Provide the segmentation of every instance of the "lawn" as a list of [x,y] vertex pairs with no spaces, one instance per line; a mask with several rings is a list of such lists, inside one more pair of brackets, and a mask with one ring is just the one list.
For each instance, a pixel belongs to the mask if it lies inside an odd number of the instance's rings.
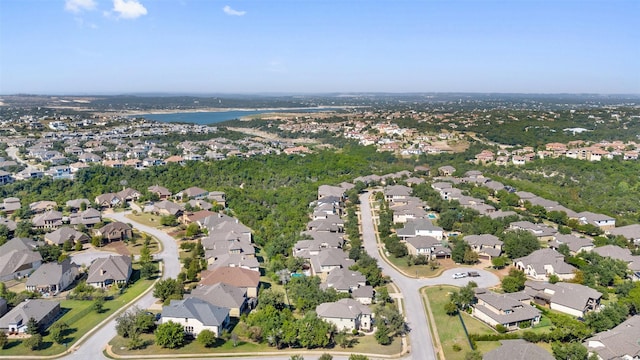
[[409,266],[407,263],[407,257],[399,258],[392,255],[388,255],[390,256],[386,256],[387,260],[402,272],[406,274],[411,277],[415,277],[416,275],[419,277],[434,277],[439,276],[442,271],[446,269],[441,266],[432,270],[429,265],[415,265]]
[[[121,294],[115,295],[113,299],[105,302],[103,312],[99,314],[92,309],[93,301],[83,300],[61,300],[61,307],[63,314],[57,322],[65,322],[69,327],[66,333],[67,345],[69,346],[76,342],[79,338],[94,328],[102,321],[112,314],[126,305],[152,285],[154,280],[149,280],[139,279],[139,271],[135,270],[131,278],[135,282],[131,285]],[[43,344],[39,350],[31,353],[40,356],[54,355],[62,352],[66,349],[64,345],[54,343],[46,332],[43,338]],[[12,356],[25,355],[30,352],[22,345],[22,341],[11,339],[4,349],[0,350],[0,355],[5,356]]]
[[[146,342],[147,347],[143,349],[130,351],[126,349],[127,339],[117,336],[108,343],[112,346],[112,351],[118,355],[142,355],[165,354],[210,354],[233,353],[252,353],[261,354],[265,352],[274,352],[279,350],[266,344],[258,344],[248,341],[238,340],[238,344],[234,348],[232,340],[225,342],[221,339],[215,347],[207,348],[203,346],[196,341],[191,341],[183,347],[176,349],[169,349],[163,348],[154,344],[154,334],[144,334],[140,337]],[[358,343],[353,347],[343,349],[339,347],[327,349],[313,349],[319,352],[364,353],[371,353],[383,355],[392,355],[401,353],[401,342],[399,338],[395,338],[391,345],[386,346],[378,345],[373,335],[357,337]],[[281,351],[297,351],[303,352],[307,349],[292,349],[286,348]]]
[[143,213],[137,212],[139,213],[126,215],[128,219],[129,218],[135,221],[144,225],[161,229],[165,227],[160,224],[161,217],[150,213]]
[[[458,287],[448,286],[437,286],[427,288],[422,292],[428,296],[432,313],[432,320],[435,324],[444,355],[447,360],[462,360],[467,352],[471,351],[469,343],[464,333],[462,325],[457,316],[452,317],[446,314],[444,310],[444,306],[449,300],[449,292],[457,291]],[[495,331],[483,323],[463,313],[463,317],[466,326],[469,333],[488,334]],[[457,351],[454,350],[454,345],[459,346],[461,350]]]

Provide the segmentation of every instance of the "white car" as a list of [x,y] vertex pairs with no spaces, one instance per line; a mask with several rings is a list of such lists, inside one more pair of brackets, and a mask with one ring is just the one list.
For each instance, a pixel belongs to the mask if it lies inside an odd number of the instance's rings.
[[465,278],[468,275],[465,273],[456,273],[451,276],[455,279]]

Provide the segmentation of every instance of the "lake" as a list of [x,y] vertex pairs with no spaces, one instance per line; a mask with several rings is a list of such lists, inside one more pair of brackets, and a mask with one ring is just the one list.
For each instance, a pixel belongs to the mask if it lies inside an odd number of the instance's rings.
[[240,110],[213,112],[192,112],[161,114],[147,114],[135,115],[135,117],[143,117],[147,119],[163,122],[170,122],[189,123],[205,125],[243,118],[244,117],[253,115],[269,113],[282,113],[291,112],[310,113],[339,110],[335,108],[310,108],[306,109],[267,110]]

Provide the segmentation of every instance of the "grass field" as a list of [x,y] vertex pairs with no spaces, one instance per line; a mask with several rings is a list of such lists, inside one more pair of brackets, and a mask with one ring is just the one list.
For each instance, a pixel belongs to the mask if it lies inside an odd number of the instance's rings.
[[[131,277],[135,282],[127,288],[124,292],[105,302],[103,312],[98,313],[92,309],[93,301],[85,300],[61,300],[61,307],[63,314],[57,321],[66,323],[70,328],[66,331],[67,347],[74,343],[82,336],[94,328],[102,321],[112,314],[126,305],[152,285],[154,280],[139,279],[139,273],[136,269]],[[22,345],[22,340],[10,339],[4,349],[0,350],[0,356],[7,356],[32,355],[45,356],[58,354],[66,350],[65,345],[54,343],[46,331],[43,335],[43,343],[39,350],[32,352]]]
[[[464,332],[462,325],[457,316],[450,316],[445,313],[444,308],[445,304],[449,302],[449,294],[454,291],[457,291],[458,287],[448,286],[437,286],[426,288],[423,293],[428,296],[433,317],[443,351],[447,360],[463,360],[467,352],[472,351]],[[466,326],[469,333],[485,334],[494,333],[494,330],[483,323],[463,313],[463,317]],[[460,347],[459,351],[454,350],[455,346]]]

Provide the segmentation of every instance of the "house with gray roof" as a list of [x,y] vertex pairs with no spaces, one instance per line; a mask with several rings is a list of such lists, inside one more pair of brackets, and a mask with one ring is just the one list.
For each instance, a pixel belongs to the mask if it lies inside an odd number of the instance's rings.
[[366,286],[361,286],[351,291],[351,297],[357,301],[364,305],[371,305],[375,296],[375,291],[373,287],[369,285],[364,285]]
[[123,285],[127,283],[132,273],[132,262],[131,257],[124,255],[113,255],[108,257],[96,259],[90,266],[87,272],[88,273],[86,283],[97,288],[102,288],[110,286],[114,284],[121,284]]
[[95,201],[95,202],[99,207],[106,208],[116,207],[122,203],[122,199],[121,199],[114,193],[106,193],[96,196]]
[[443,247],[442,243],[437,239],[433,237],[429,236],[416,236],[407,238],[404,242],[407,247],[408,253],[414,256],[422,255],[426,256],[430,259],[434,259],[436,250]]
[[188,199],[203,199],[207,197],[209,193],[207,190],[197,187],[190,187],[175,194],[175,197],[180,199],[184,201]]
[[202,271],[201,276],[200,284],[205,285],[212,285],[220,282],[238,287],[246,290],[248,297],[254,298],[258,296],[258,290],[260,283],[260,272],[238,267],[216,267],[218,268],[209,269]]
[[403,240],[407,240],[409,238],[419,236],[430,236],[435,238],[438,240],[443,240],[443,229],[439,227],[434,225],[430,220],[422,218],[424,219],[413,219],[409,220],[405,223],[403,228],[400,228],[396,231],[399,238]]
[[101,212],[95,209],[91,208],[87,208],[86,210],[80,212],[72,213],[69,217],[69,223],[72,225],[83,225],[87,227],[92,227],[98,223],[102,222]]
[[503,242],[496,236],[491,234],[483,234],[479,235],[467,235],[462,239],[469,244],[472,250],[478,254],[479,258],[484,259],[491,259],[500,256],[502,252],[502,246]]
[[580,224],[584,225],[588,224],[596,226],[604,231],[614,229],[616,223],[615,218],[607,215],[594,213],[586,211],[577,214],[577,218]]
[[328,196],[336,197],[340,199],[342,199],[344,196],[346,190],[344,187],[340,186],[325,185],[321,185],[318,187],[317,196],[318,194],[318,199],[321,199]]
[[321,249],[317,255],[312,256],[309,260],[310,264],[310,275],[318,276],[324,280],[330,271],[337,268],[349,268],[355,263],[353,260],[348,258],[348,254],[341,249],[326,248],[328,249]]
[[515,330],[519,328],[519,324],[524,322],[532,326],[540,321],[541,317],[541,312],[533,306],[526,304],[511,297],[510,294],[498,294],[488,290],[476,288],[475,295],[477,302],[471,307],[473,308],[472,315],[478,319],[494,327],[498,325],[502,325],[509,330]]
[[337,215],[332,215],[328,214],[323,218],[319,218],[315,220],[310,221],[307,225],[308,230],[322,231],[331,232],[343,232],[344,225],[344,221]]
[[62,226],[63,222],[63,216],[61,212],[53,210],[51,210],[44,213],[34,216],[32,222],[34,227],[38,229],[56,229],[61,226]]
[[29,205],[29,209],[34,213],[41,213],[55,209],[57,207],[57,203],[54,201],[37,201],[30,204]]
[[174,322],[182,325],[185,333],[195,337],[203,330],[209,330],[213,332],[218,336],[229,325],[229,308],[217,306],[206,301],[196,297],[191,297],[183,300],[171,300],[169,305],[163,307],[161,315],[160,323]]
[[452,166],[448,165],[446,165],[438,168],[438,172],[440,176],[451,176],[455,173],[456,169]]
[[587,312],[598,310],[600,306],[600,301],[603,294],[589,287],[580,284],[561,282],[554,284],[546,282],[530,281],[526,281],[524,292],[530,296],[533,301],[539,305],[548,307],[554,310],[578,317],[583,317]]
[[325,280],[320,286],[324,288],[334,288],[337,292],[348,293],[358,288],[358,287],[366,285],[366,277],[357,271],[350,270],[346,268],[336,268],[328,272]]
[[550,248],[545,248],[534,251],[527,256],[515,259],[513,261],[514,266],[518,269],[523,271],[528,276],[537,280],[548,281],[550,276],[556,274],[561,280],[569,280],[573,278],[575,274],[576,268],[564,262],[564,255]]
[[77,199],[69,200],[64,204],[72,210],[70,211],[76,211],[80,209],[81,209],[83,202],[85,206],[89,207],[91,203],[88,199],[84,198],[79,198]]
[[9,230],[10,231],[14,232],[17,228],[17,223],[11,219],[0,216],[0,225],[2,225],[6,226]]
[[15,197],[10,197],[3,199],[2,205],[1,203],[0,205],[0,210],[4,211],[7,215],[13,214],[16,211],[21,208],[21,204],[20,199],[19,199]]
[[640,325],[640,315],[636,315],[631,317],[612,329],[601,332],[585,340],[582,344],[588,349],[589,353],[594,353],[598,355],[599,359],[606,360],[631,359],[636,359],[640,358]]
[[69,287],[78,276],[79,274],[78,266],[74,264],[68,258],[60,263],[53,262],[44,264],[34,271],[29,277],[26,283],[26,289],[30,291],[46,294],[55,295]]
[[625,226],[616,227],[607,231],[608,234],[615,236],[623,236],[623,237],[637,245],[640,244],[640,224],[633,224]]
[[151,193],[154,193],[158,195],[160,200],[165,200],[169,199],[172,195],[171,191],[164,187],[157,185],[149,186],[147,190]]
[[570,251],[570,255],[574,255],[582,251],[590,251],[594,249],[594,245],[592,240],[587,238],[579,237],[569,234],[556,234],[554,240],[549,243],[549,247],[556,250],[563,244],[566,244]]
[[543,224],[535,224],[528,221],[519,221],[510,223],[509,228],[511,230],[524,230],[528,231],[534,235],[540,241],[552,241],[557,233],[557,230],[553,228]]
[[259,272],[260,264],[258,260],[255,256],[247,256],[242,254],[236,253],[225,253],[218,255],[212,255],[208,249],[205,253],[205,257],[207,260],[208,265],[208,269],[213,269],[219,267],[237,267]]
[[42,263],[42,257],[38,251],[36,251],[37,243],[31,239],[23,238],[15,238],[0,246],[0,281],[4,281],[16,278],[20,278],[26,276],[39,267]]
[[386,201],[392,203],[400,201],[404,201],[407,197],[411,196],[412,190],[410,187],[402,185],[392,185],[386,186],[383,190],[384,195]]
[[247,299],[247,294],[246,290],[229,284],[221,283],[217,283],[212,285],[199,285],[192,290],[190,294],[185,295],[185,298],[195,297],[208,302],[213,305],[229,309],[229,316],[232,317],[238,318],[244,313],[249,310]]
[[511,340],[500,340],[501,346],[484,354],[483,356],[483,360],[528,360],[532,359],[539,360],[553,360],[555,359],[553,355],[541,347],[521,339],[515,339]]
[[157,202],[152,205],[152,212],[153,212],[159,215],[170,215],[178,217],[182,215],[185,210],[184,206],[180,204],[175,203],[169,200],[164,200]]
[[62,246],[66,241],[70,241],[73,245],[77,242],[84,243],[88,242],[90,240],[89,236],[73,228],[67,226],[63,226],[52,232],[45,234],[44,237],[45,242],[51,245],[55,245]]
[[131,238],[133,235],[133,229],[128,224],[121,222],[117,221],[108,224],[97,230],[96,233],[97,236],[102,236],[104,240],[111,242],[114,241],[120,241]]
[[335,325],[338,330],[345,330],[350,331],[354,330],[371,331],[372,327],[372,313],[368,306],[361,303],[353,299],[345,298],[336,302],[324,303],[321,304],[316,307],[316,313],[318,317]]
[[58,301],[38,299],[28,299],[23,301],[0,318],[0,331],[11,333],[25,333],[27,329],[27,324],[32,317],[41,329],[45,329],[57,317],[60,312],[60,304]]

